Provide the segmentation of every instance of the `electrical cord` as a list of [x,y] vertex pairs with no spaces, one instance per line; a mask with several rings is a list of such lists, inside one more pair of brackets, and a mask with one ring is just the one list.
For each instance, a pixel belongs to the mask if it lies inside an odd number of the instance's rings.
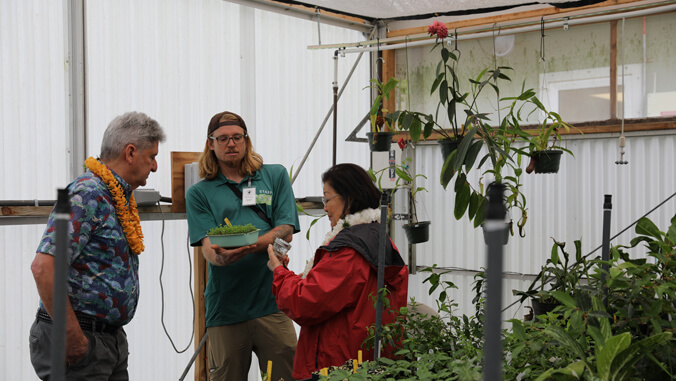
[[193,341],[195,330],[194,332],[195,322],[195,306],[194,293],[192,287],[192,263],[190,259],[189,235],[187,239],[187,248],[189,267],[189,286],[193,309],[193,316],[192,333],[188,344],[185,349],[179,351],[169,333],[164,322],[164,312],[165,308],[164,297],[164,290],[162,282],[162,278],[164,266],[164,237],[165,223],[164,214],[158,202],[158,206],[162,215],[161,245],[162,250],[161,261],[161,265],[159,277],[159,281],[161,293],[161,323],[165,333],[177,354],[184,353],[189,349]]

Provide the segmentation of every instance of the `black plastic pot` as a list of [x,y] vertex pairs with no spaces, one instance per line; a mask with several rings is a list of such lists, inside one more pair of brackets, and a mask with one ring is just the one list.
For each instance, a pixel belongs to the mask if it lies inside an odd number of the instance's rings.
[[[504,227],[503,231],[500,232],[499,239],[498,243],[502,245],[506,245],[508,242],[510,234],[509,225],[508,223],[505,223],[505,227]],[[488,234],[482,224],[482,226],[483,234],[485,243],[488,245],[489,244],[488,239]]]
[[390,150],[392,140],[393,132],[385,131],[381,131],[379,132],[367,132],[366,134],[368,138],[370,151],[375,152],[385,152]]
[[442,140],[438,140],[438,144],[439,144],[441,148],[442,158],[444,162],[448,156],[449,155],[459,147],[461,140],[451,140],[446,139]]
[[420,222],[402,225],[406,235],[409,243],[414,244],[426,242],[429,240],[429,229],[430,221],[424,221]]
[[534,172],[543,174],[550,173],[556,173],[559,171],[561,155],[562,155],[563,151],[559,150],[544,150],[542,151],[534,151],[531,155],[535,161]]
[[533,310],[533,314],[536,318],[541,315],[545,315],[549,312],[553,311],[557,307],[561,305],[558,301],[550,303],[545,303],[540,301],[539,299],[531,298],[531,302]]

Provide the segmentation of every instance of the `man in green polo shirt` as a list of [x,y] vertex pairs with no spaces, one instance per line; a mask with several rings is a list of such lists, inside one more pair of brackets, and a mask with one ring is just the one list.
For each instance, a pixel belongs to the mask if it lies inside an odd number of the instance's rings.
[[[292,321],[278,309],[271,291],[272,274],[267,267],[267,247],[277,236],[290,242],[293,234],[300,231],[295,199],[286,169],[280,165],[263,165],[262,157],[254,152],[245,123],[239,115],[229,112],[216,114],[210,121],[205,148],[199,160],[199,174],[204,180],[192,186],[185,195],[191,246],[200,246],[209,265],[209,274],[205,294],[207,332],[209,337],[209,354],[210,380],[246,380],[251,362],[251,352],[256,353],[261,371],[266,371],[268,361],[273,361],[272,380],[284,379],[290,381],[297,338]],[[211,244],[206,234],[208,230],[224,223],[225,217],[234,225],[244,225],[251,223],[261,230],[256,244],[233,249],[225,249]]]

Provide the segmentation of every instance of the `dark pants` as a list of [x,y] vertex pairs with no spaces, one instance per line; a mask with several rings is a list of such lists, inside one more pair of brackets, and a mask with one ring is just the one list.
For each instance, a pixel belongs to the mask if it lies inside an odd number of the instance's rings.
[[[127,363],[129,354],[126,334],[121,327],[116,333],[102,333],[83,330],[89,341],[87,352],[83,358],[71,366],[66,366],[66,380],[71,381],[128,381]],[[36,319],[31,328],[29,337],[31,362],[40,380],[50,380],[51,366],[52,324]]]
[[211,381],[246,381],[252,358],[250,353],[255,352],[259,361],[259,368],[262,373],[267,371],[267,361],[272,361],[272,380],[276,381],[282,378],[286,381],[291,381],[294,356],[297,342],[296,333],[292,322],[282,311],[270,315],[235,324],[207,328],[209,340],[209,377]]

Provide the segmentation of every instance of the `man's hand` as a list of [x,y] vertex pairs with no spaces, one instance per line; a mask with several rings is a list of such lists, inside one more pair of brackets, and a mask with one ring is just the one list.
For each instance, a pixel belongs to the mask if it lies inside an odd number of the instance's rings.
[[210,245],[215,254],[212,258],[213,259],[212,264],[219,266],[226,266],[231,264],[239,260],[248,254],[253,252],[255,245],[244,246],[234,249],[228,249],[222,248],[216,245]]
[[79,361],[86,355],[89,341],[87,337],[80,331],[80,335],[77,337],[68,337],[66,345],[66,360],[69,367],[74,365]]

